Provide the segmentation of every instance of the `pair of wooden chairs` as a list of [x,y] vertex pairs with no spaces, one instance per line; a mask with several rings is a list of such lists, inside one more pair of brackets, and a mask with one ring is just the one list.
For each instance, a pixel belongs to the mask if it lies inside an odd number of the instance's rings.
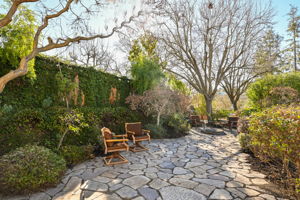
[[[105,148],[105,154],[112,153],[104,158],[105,164],[107,165],[111,165],[127,163],[129,161],[119,153],[122,151],[126,151],[130,150],[134,152],[144,151],[145,150],[149,150],[140,143],[143,141],[149,141],[150,143],[150,131],[148,130],[142,129],[142,125],[141,122],[136,122],[134,123],[125,123],[125,129],[126,133],[123,135],[116,135],[112,133],[109,129],[105,127],[101,129],[102,134]],[[132,140],[133,144],[134,145],[130,146],[127,143],[129,139]]]
[[208,116],[206,115],[191,115],[190,118],[190,122],[192,126],[194,126],[198,127],[199,125],[201,126],[205,125],[205,122],[208,121]]

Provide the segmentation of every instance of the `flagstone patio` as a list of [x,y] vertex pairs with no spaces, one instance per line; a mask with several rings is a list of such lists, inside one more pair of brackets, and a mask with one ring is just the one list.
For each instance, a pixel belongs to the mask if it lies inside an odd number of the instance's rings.
[[252,170],[247,162],[247,154],[240,152],[240,148],[237,140],[235,136],[227,131],[225,135],[220,135],[214,136],[201,133],[194,128],[189,135],[182,138],[174,139],[152,140],[149,146],[149,151],[136,153],[128,152],[121,153],[129,160],[129,164],[125,164],[112,167],[105,166],[101,157],[99,157],[76,166],[72,169],[68,170],[61,183],[54,188],[49,189],[43,192],[27,196],[21,196],[10,198],[13,199],[48,200],[52,199],[59,200],[77,200],[81,199],[90,200],[113,200],[128,199],[141,200],[145,199],[150,200],[191,200],[214,199],[238,199],[261,200],[266,199],[268,200],[279,199],[261,186],[272,185],[265,180],[265,175]]

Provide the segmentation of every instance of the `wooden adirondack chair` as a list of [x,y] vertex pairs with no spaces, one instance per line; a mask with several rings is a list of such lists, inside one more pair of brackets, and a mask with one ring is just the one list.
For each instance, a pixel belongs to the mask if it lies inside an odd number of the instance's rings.
[[144,151],[149,149],[141,145],[141,142],[144,141],[149,141],[150,143],[150,130],[148,130],[142,129],[142,125],[141,122],[136,122],[134,123],[125,123],[125,129],[129,139],[133,141],[134,145],[130,147],[130,150],[134,152]]
[[[113,135],[110,129],[104,127],[104,128],[101,129],[102,134],[105,148],[105,154],[109,153],[113,153],[111,155],[107,155],[104,159],[106,165],[111,165],[127,163],[128,161],[126,158],[121,155],[120,154],[121,151],[128,151],[129,149],[129,147],[127,143],[125,143],[129,140],[125,137],[127,137],[127,135]],[[118,161],[113,161],[116,160]]]

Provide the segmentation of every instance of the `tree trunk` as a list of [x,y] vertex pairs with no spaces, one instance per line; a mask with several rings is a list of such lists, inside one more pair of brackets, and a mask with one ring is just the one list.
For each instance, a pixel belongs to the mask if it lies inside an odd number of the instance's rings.
[[212,101],[213,97],[209,97],[205,96],[206,107],[206,111],[209,119],[213,118],[212,117]]
[[28,72],[28,68],[27,67],[28,61],[26,57],[23,57],[20,62],[19,67],[15,70],[13,70],[6,74],[1,77],[0,78],[0,93],[2,93],[7,83],[12,80],[18,77],[23,76]]
[[57,150],[59,150],[61,146],[65,136],[67,134],[68,130],[67,128],[60,139],[59,143],[57,147]]
[[234,111],[237,111],[238,110],[237,101],[233,101],[235,102],[232,102],[232,104]]
[[156,125],[159,126],[160,124],[160,119],[161,113],[159,112],[157,116],[157,121]]

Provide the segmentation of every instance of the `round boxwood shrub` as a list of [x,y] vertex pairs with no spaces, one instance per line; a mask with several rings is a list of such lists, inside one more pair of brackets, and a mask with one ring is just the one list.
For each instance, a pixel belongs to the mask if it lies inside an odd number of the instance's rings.
[[91,145],[75,146],[77,145],[66,145],[61,148],[60,153],[64,158],[66,161],[68,163],[66,164],[71,166],[79,163],[94,157],[93,155],[94,147]]
[[6,194],[14,194],[12,193],[22,194],[37,191],[42,188],[54,185],[58,183],[61,177],[66,169],[66,164],[65,160],[50,150],[44,147],[33,145],[27,145],[27,146],[19,148],[11,152],[0,157],[0,192]]

